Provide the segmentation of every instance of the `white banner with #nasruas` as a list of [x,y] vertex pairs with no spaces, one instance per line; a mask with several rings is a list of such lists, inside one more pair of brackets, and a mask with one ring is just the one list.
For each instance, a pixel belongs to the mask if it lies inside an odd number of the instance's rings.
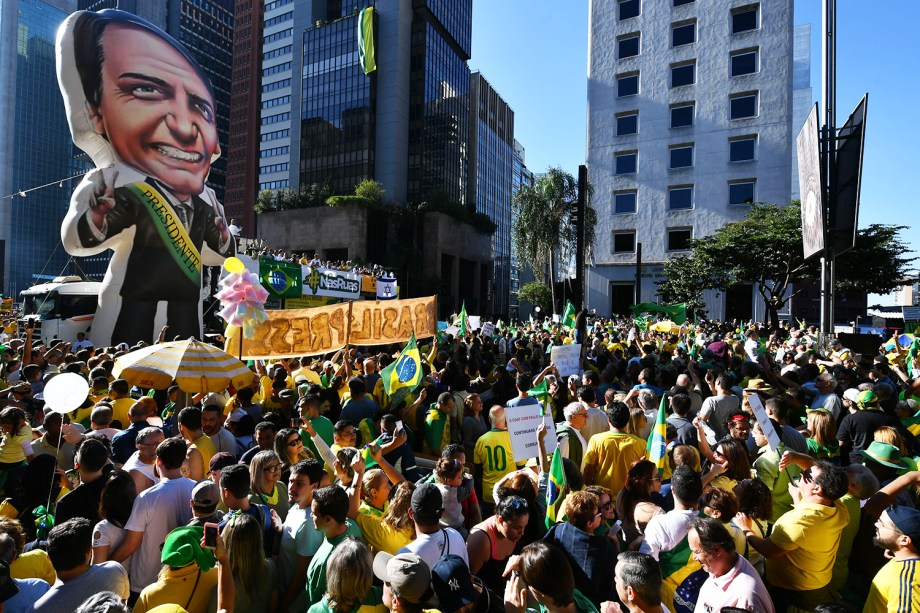
[[505,407],[505,415],[507,423],[507,428],[510,436],[514,461],[518,462],[539,456],[538,451],[536,430],[541,422],[546,423],[547,433],[544,439],[545,450],[547,454],[554,453],[556,446],[556,436],[554,424],[550,415],[542,415],[543,410],[540,404]]
[[568,345],[558,345],[552,347],[550,361],[555,364],[560,376],[565,377],[574,374],[580,374],[580,364],[581,344],[570,344]]

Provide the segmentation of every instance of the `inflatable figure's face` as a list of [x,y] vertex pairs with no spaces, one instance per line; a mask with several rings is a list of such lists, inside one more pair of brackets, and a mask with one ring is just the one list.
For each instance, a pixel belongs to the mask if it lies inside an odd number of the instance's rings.
[[219,147],[213,99],[208,88],[196,71],[178,51],[154,34],[124,25],[111,24],[105,30],[101,38],[103,55],[101,97],[99,105],[90,109],[95,129],[109,141],[119,160],[160,181],[180,200],[202,192],[213,154],[219,153]]

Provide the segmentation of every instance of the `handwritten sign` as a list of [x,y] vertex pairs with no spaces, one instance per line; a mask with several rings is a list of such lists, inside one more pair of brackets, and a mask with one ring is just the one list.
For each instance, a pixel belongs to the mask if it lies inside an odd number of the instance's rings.
[[482,324],[480,336],[485,337],[489,337],[494,336],[495,330],[495,324],[492,322],[486,322]]
[[[434,336],[436,332],[436,297],[414,299],[379,301],[359,301],[306,309],[268,311],[269,320],[255,328],[253,339],[243,339],[242,359],[260,359],[318,355],[336,351],[349,344],[355,346],[371,346],[409,341],[413,333],[420,339]],[[229,328],[226,349],[232,355],[240,355],[238,328]]]
[[579,374],[581,346],[580,344],[572,344],[568,345],[563,345],[553,346],[551,352],[550,361],[555,364],[561,376],[565,377],[574,374]]
[[751,394],[748,399],[749,404],[753,411],[756,419],[762,431],[767,438],[770,448],[774,451],[776,451],[781,442],[780,436],[775,430],[772,425],[764,407],[758,395],[756,394]]
[[510,435],[513,454],[515,463],[538,456],[538,451],[536,430],[541,422],[546,423],[547,427],[547,432],[544,442],[546,454],[554,453],[556,446],[556,439],[555,426],[549,414],[543,417],[541,404],[533,404],[524,406],[506,407],[505,412],[508,431]]

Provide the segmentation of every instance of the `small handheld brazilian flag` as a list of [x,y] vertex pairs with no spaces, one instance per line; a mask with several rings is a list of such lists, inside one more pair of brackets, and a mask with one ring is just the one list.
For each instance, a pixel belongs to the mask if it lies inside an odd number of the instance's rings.
[[410,392],[416,389],[422,380],[422,370],[420,353],[413,333],[408,344],[394,361],[379,372],[387,395],[392,396],[395,391],[402,388],[408,388]]
[[559,447],[557,445],[552,457],[546,491],[546,512],[545,521],[547,529],[551,528],[563,514],[561,510],[561,504],[564,499],[564,491],[567,485],[563,466],[562,457]]
[[655,464],[660,474],[665,466],[667,449],[666,434],[666,403],[667,395],[663,393],[655,424],[649,435],[647,443],[647,455],[648,460]]

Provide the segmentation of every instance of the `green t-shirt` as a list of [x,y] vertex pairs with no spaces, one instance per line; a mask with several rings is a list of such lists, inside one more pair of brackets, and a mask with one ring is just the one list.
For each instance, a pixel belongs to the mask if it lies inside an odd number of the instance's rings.
[[352,519],[347,519],[347,530],[341,535],[332,539],[326,537],[312,559],[308,568],[305,588],[307,597],[306,601],[312,605],[320,602],[325,593],[326,585],[326,562],[336,546],[349,537],[364,541],[362,532],[356,523]]
[[[334,442],[333,433],[333,424],[329,419],[323,416],[318,416],[309,420],[316,432],[327,445],[331,446]],[[303,429],[299,430],[304,447],[313,453],[313,457],[322,461],[322,457],[319,453],[309,434]]]
[[[387,613],[387,609],[383,603],[382,596],[382,588],[377,586],[372,586],[370,591],[361,603],[352,609],[351,613]],[[321,600],[313,605],[308,609],[308,613],[335,613],[335,611],[329,604],[327,596],[323,596]]]

